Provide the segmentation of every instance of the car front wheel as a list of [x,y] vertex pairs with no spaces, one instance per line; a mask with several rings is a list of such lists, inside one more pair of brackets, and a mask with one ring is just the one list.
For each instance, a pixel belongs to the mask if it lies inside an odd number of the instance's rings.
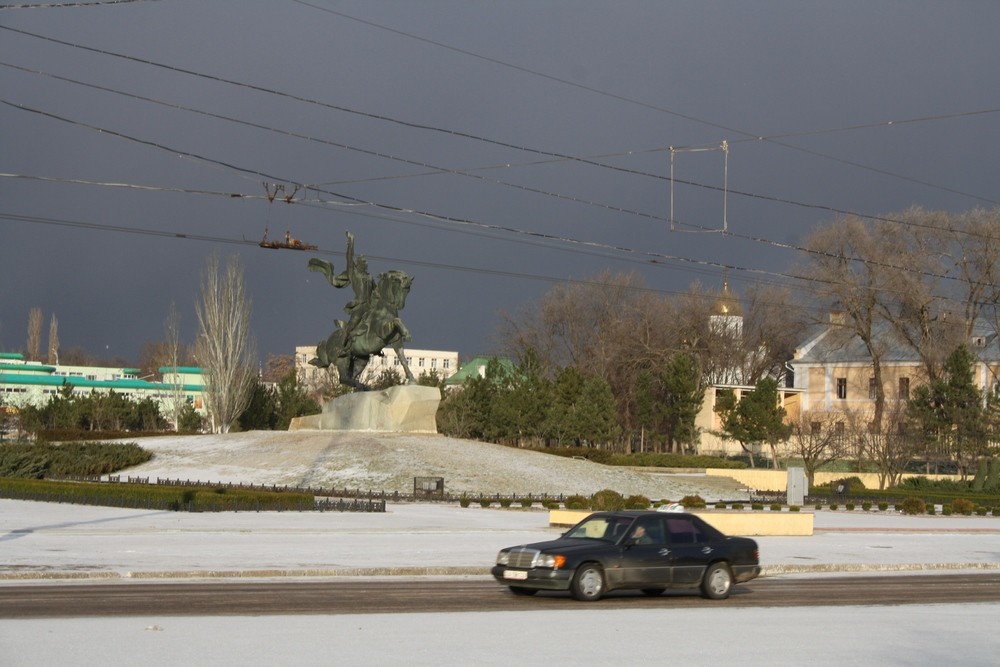
[[605,591],[605,581],[602,568],[598,565],[593,563],[589,563],[581,566],[577,571],[572,581],[571,591],[574,598],[583,601],[595,601],[600,599],[603,595]]
[[705,574],[701,587],[704,597],[711,599],[719,600],[728,598],[732,587],[733,581],[732,574],[727,564],[723,563],[715,563],[710,565]]

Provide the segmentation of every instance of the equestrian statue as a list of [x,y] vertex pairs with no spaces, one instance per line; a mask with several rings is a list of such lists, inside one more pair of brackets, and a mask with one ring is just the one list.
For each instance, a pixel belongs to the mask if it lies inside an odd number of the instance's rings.
[[354,253],[354,235],[348,231],[347,238],[346,270],[335,275],[333,264],[313,257],[308,263],[309,269],[324,274],[331,284],[338,288],[351,285],[355,297],[344,306],[349,320],[335,320],[338,329],[316,346],[316,357],[308,362],[320,368],[336,367],[341,383],[363,391],[371,389],[359,380],[373,355],[381,356],[384,347],[393,347],[409,384],[413,384],[415,379],[408,365],[403,349],[403,343],[411,340],[410,334],[397,313],[403,308],[413,280],[403,271],[392,270],[379,274],[377,282],[369,274],[365,257]]

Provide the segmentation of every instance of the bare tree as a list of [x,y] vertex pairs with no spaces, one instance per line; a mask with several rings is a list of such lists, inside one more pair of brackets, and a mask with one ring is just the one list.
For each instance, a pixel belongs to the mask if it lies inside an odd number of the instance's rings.
[[891,327],[902,343],[910,347],[920,358],[929,379],[937,377],[943,360],[962,339],[966,326],[959,316],[949,316],[957,303],[948,295],[957,291],[948,287],[953,261],[951,257],[956,236],[952,229],[952,222],[946,214],[914,208],[893,216],[893,220],[874,223],[876,229],[881,230],[880,259],[886,278],[886,289],[878,296],[878,307],[881,316]]
[[48,339],[48,346],[47,363],[52,364],[58,364],[59,360],[58,356],[59,352],[58,323],[56,316],[53,313],[50,320]]
[[174,374],[170,389],[171,403],[171,421],[175,430],[179,430],[180,416],[184,402],[183,395],[183,386],[180,381],[178,370],[181,358],[180,327],[180,316],[175,304],[172,300],[169,307],[167,317],[164,324],[165,330],[165,351]]
[[[994,314],[1000,301],[1000,235],[997,231],[1000,227],[1000,207],[988,210],[976,209],[960,215],[953,222],[952,228],[955,232],[955,244],[959,250],[953,253],[955,267],[965,290],[963,301],[965,308],[963,315],[968,327],[992,306]],[[965,333],[971,336],[971,327]]]
[[26,348],[25,350],[27,358],[31,360],[39,361],[40,357],[42,334],[43,314],[41,308],[34,307],[29,310]]
[[886,353],[884,337],[879,336],[880,294],[886,289],[889,279],[880,250],[885,239],[875,233],[859,218],[850,216],[836,221],[812,233],[805,243],[811,252],[811,265],[807,268],[808,280],[816,293],[822,296],[832,310],[841,314],[830,323],[861,340],[870,355],[874,380],[875,398],[873,420],[876,430],[880,431],[886,400],[881,361]]
[[256,345],[250,332],[251,304],[245,290],[244,270],[238,256],[228,258],[224,272],[220,272],[219,254],[213,253],[207,260],[206,268],[202,275],[201,302],[196,305],[200,331],[196,347],[198,360],[202,368],[205,384],[204,394],[212,432],[227,433],[240,414],[246,409],[255,375]]
[[885,489],[898,484],[907,464],[918,452],[917,441],[907,435],[907,420],[904,403],[894,402],[883,414],[883,419],[878,425],[867,419],[872,416],[864,412],[853,412],[846,415],[849,433],[858,454],[859,461],[871,461],[876,466],[880,489]]
[[843,434],[837,432],[835,423],[837,418],[825,412],[804,412],[792,425],[793,429],[791,441],[794,453],[801,458],[810,486],[814,485],[815,473],[825,465],[843,458],[846,452]]

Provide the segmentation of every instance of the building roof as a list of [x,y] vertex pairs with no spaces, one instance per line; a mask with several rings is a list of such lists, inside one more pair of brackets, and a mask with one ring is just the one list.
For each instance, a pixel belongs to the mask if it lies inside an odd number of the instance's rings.
[[728,286],[728,280],[725,279],[722,290],[713,305],[712,311],[712,315],[719,316],[740,317],[743,315],[741,305],[739,299],[733,295]]
[[467,380],[477,377],[482,377],[489,362],[496,359],[505,370],[509,371],[513,371],[515,367],[514,362],[508,358],[502,357],[478,356],[463,364],[462,364],[458,371],[448,378],[445,382],[446,386],[463,385]]
[[[862,339],[847,328],[832,324],[828,324],[812,334],[796,351],[796,356],[790,363],[794,364],[869,363],[872,357]],[[873,331],[876,344],[886,351],[881,361],[891,363],[921,363],[921,359],[914,348],[905,341],[888,322],[882,321],[874,325]],[[973,328],[973,337],[968,343],[971,353],[983,361],[1000,361],[1000,341],[992,327],[985,320],[977,320]]]

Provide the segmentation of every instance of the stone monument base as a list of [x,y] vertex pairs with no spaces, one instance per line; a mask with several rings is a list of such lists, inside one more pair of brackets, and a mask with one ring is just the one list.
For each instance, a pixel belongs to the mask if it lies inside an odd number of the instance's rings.
[[327,402],[323,407],[321,414],[294,418],[289,425],[289,431],[306,430],[369,431],[421,433],[437,434],[436,414],[440,399],[439,388],[416,385],[392,386],[386,390],[358,392],[344,395]]

